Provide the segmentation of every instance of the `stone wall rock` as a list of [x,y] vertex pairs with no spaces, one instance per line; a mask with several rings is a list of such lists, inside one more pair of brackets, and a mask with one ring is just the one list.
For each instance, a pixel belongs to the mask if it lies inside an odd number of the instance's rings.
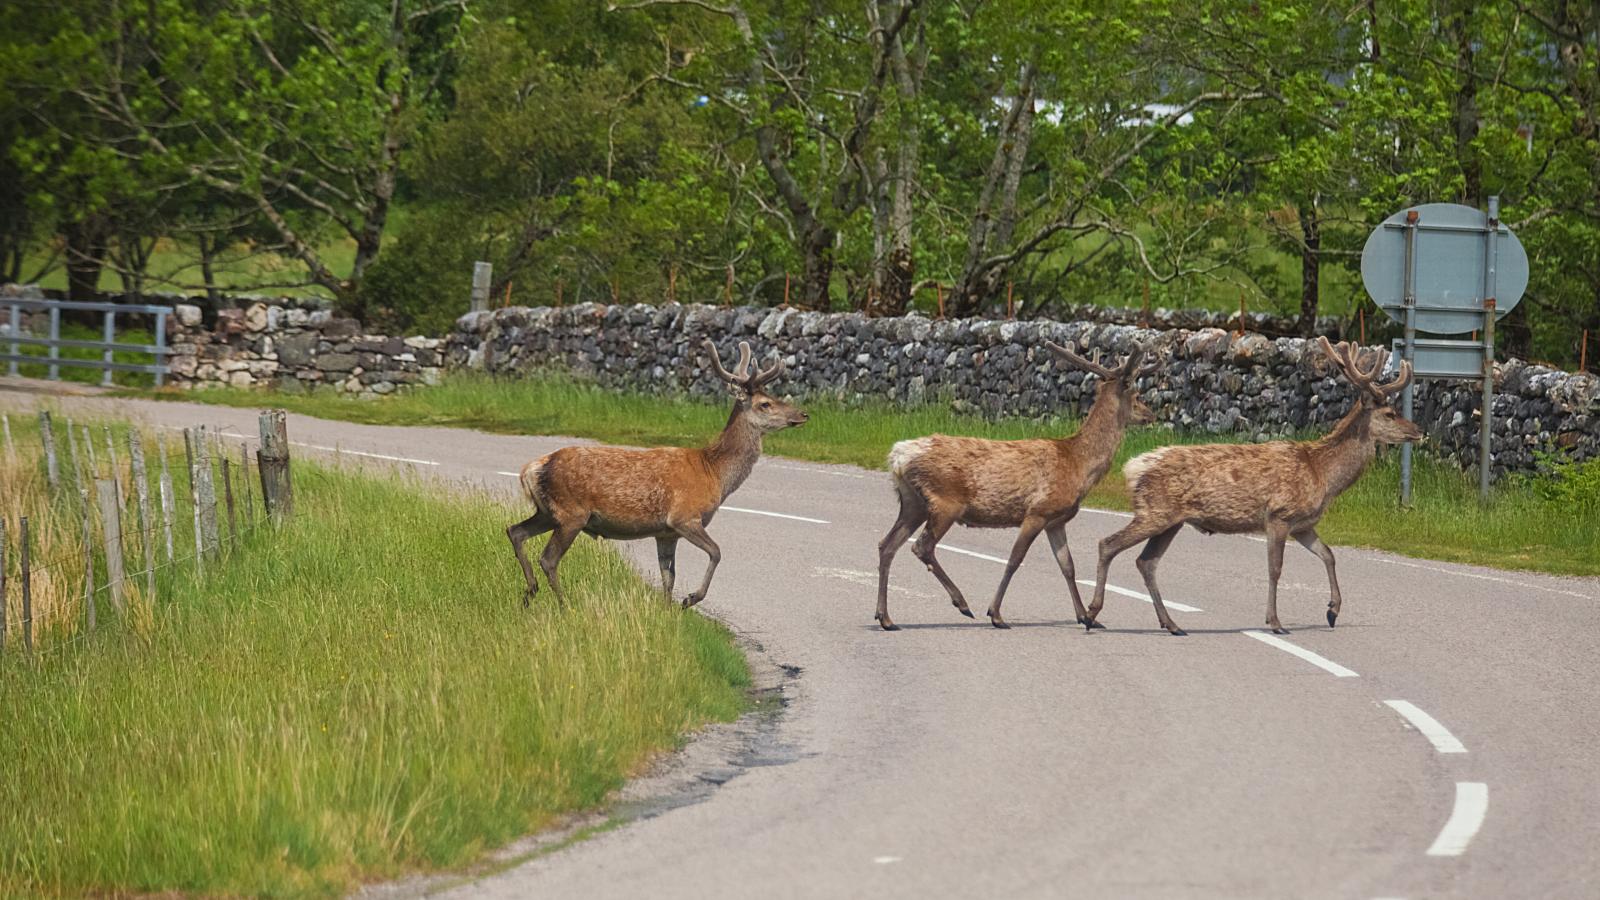
[[[1136,343],[1151,345],[1158,366],[1140,382],[1142,396],[1162,422],[1183,430],[1242,434],[1256,440],[1327,429],[1347,411],[1354,395],[1349,385],[1307,359],[1307,340],[1227,331],[1220,328],[1153,330],[1113,323],[931,320],[918,315],[873,320],[856,313],[827,314],[789,309],[584,304],[562,308],[511,308],[463,315],[445,345],[445,366],[514,375],[555,369],[608,385],[649,392],[683,392],[712,397],[725,392],[706,363],[699,343],[709,336],[727,355],[739,340],[749,340],[762,360],[781,356],[789,369],[775,387],[796,397],[830,397],[845,401],[946,402],[955,409],[991,416],[1080,415],[1092,399],[1092,378],[1053,360],[1042,345],[1047,339],[1074,346],[1084,353],[1124,354]],[[1498,367],[1492,439],[1494,473],[1536,470],[1539,452],[1561,448],[1579,460],[1600,456],[1600,379],[1512,361]],[[1476,466],[1479,391],[1467,382],[1423,382],[1416,392],[1417,419],[1435,449],[1467,466]]]

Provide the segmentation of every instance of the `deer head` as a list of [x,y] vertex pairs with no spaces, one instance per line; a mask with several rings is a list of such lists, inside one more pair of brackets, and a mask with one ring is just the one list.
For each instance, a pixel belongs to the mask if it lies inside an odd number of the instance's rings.
[[1059,359],[1071,365],[1098,376],[1101,380],[1096,389],[1096,402],[1113,395],[1118,402],[1119,420],[1122,424],[1149,424],[1155,422],[1155,414],[1138,396],[1135,384],[1137,376],[1153,371],[1157,364],[1153,361],[1141,367],[1141,362],[1146,354],[1145,348],[1136,346],[1121,364],[1111,369],[1079,356],[1061,345],[1046,340],[1046,348]]
[[722,364],[714,343],[707,338],[702,344],[717,376],[727,384],[736,401],[736,414],[743,414],[762,434],[802,425],[808,420],[808,414],[799,408],[765,392],[764,387],[781,374],[784,368],[781,359],[775,360],[769,368],[752,370],[752,352],[749,342],[741,341],[739,345],[740,359],[731,373]]
[[1378,383],[1377,378],[1382,369],[1386,356],[1381,350],[1365,351],[1349,341],[1333,344],[1324,336],[1318,338],[1318,348],[1357,390],[1357,402],[1370,412],[1370,434],[1377,442],[1389,444],[1421,440],[1424,436],[1420,428],[1397,412],[1391,402],[1412,380],[1413,372],[1410,361],[1402,361],[1397,378],[1387,383]]

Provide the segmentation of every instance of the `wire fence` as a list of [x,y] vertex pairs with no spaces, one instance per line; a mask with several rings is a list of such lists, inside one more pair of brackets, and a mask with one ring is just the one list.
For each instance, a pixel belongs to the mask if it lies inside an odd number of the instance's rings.
[[[103,613],[110,612],[135,630],[150,626],[162,592],[172,589],[176,571],[200,580],[227,567],[265,524],[281,520],[291,510],[285,418],[281,410],[261,414],[262,438],[259,443],[206,426],[152,432],[105,422],[93,427],[66,419],[63,429],[47,411],[39,413],[37,447],[21,448],[8,416],[0,413],[0,551],[0,659],[19,653],[33,659],[74,648],[95,634]],[[168,446],[169,431],[182,442]]]

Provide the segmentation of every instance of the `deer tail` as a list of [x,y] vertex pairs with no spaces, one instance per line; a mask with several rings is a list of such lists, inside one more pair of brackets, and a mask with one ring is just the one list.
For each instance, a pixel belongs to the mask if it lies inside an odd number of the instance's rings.
[[527,464],[520,470],[519,481],[525,496],[534,506],[536,511],[543,508],[543,493],[541,484],[543,469],[550,456],[546,455]]

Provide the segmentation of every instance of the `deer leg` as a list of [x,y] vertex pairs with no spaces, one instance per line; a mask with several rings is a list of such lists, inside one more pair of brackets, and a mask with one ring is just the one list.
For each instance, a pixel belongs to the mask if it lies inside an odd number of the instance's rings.
[[1020,566],[1029,549],[1044,525],[1044,520],[1035,516],[1028,516],[1023,521],[992,603],[987,613],[994,627],[1004,629],[1011,627],[1001,617],[1001,606],[1005,592],[1014,573]]
[[949,594],[955,607],[964,615],[972,617],[970,609],[959,589],[945,572],[934,555],[934,550],[939,540],[954,523],[957,516],[954,512],[947,510],[930,510],[930,514],[921,534],[913,545],[913,554],[924,563]]
[[1182,526],[1180,522],[1151,538],[1138,558],[1136,565],[1140,572],[1151,597],[1160,625],[1170,633],[1177,636],[1183,636],[1187,633],[1177,626],[1166,610],[1155,581],[1155,571],[1160,558],[1168,548]]
[[673,526],[675,530],[686,540],[707,554],[709,561],[707,569],[699,589],[685,597],[682,602],[683,608],[687,609],[702,601],[705,597],[715,571],[720,561],[720,549],[705,530],[699,519]]
[[1288,529],[1285,523],[1268,521],[1266,531],[1268,546],[1268,595],[1266,624],[1276,634],[1288,634],[1288,631],[1281,626],[1277,612],[1277,587],[1281,574],[1284,550]]
[[1330,599],[1327,615],[1327,620],[1330,628],[1334,627],[1337,618],[1341,610],[1342,600],[1336,577],[1334,555],[1313,529],[1308,529],[1294,535],[1295,539],[1308,550],[1318,556],[1325,565],[1330,587]]
[[565,604],[565,599],[557,577],[557,567],[561,559],[582,530],[582,522],[570,525],[560,524],[556,525],[539,559],[540,567],[557,598],[558,604]]
[[1068,545],[1063,520],[1048,526],[1045,531],[1059,566],[1067,583],[1077,619],[1077,623],[1087,625],[1092,628],[1104,626],[1089,619],[1088,614],[1083,605],[1075,576],[1075,567]]
[[527,608],[538,590],[538,584],[531,564],[524,551],[523,545],[528,539],[551,529],[554,523],[541,511],[530,517],[507,528],[506,532],[525,577],[527,589],[523,598],[523,606]]
[[666,597],[670,601],[672,597],[675,575],[675,556],[678,537],[656,537],[658,561],[662,582],[662,589]]
[[1098,614],[1102,608],[1110,563],[1117,555],[1133,545],[1150,538],[1174,526],[1138,517],[1117,532],[1099,541],[1095,593],[1086,614],[1085,630],[1096,627]]
[[909,496],[902,491],[900,510],[896,521],[879,545],[880,573],[875,619],[884,631],[899,630],[889,617],[887,606],[889,575],[892,562],[898,550],[916,529],[927,520],[927,507],[919,497]]

